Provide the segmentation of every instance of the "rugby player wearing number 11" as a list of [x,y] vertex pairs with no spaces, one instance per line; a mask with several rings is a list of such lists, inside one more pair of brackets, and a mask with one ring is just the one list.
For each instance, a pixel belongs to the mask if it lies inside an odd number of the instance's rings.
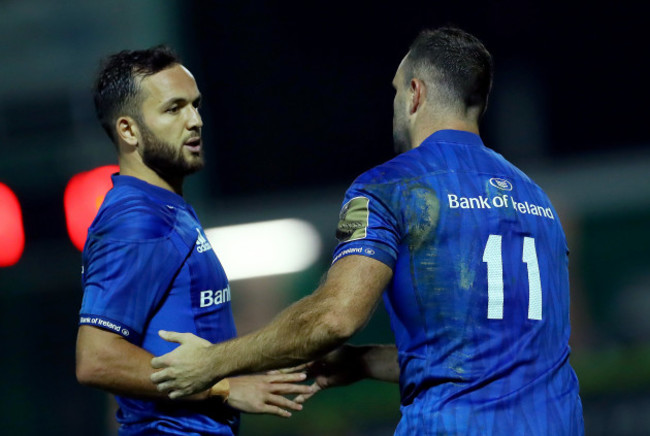
[[[394,140],[402,155],[361,175],[346,193],[337,233],[339,241],[326,281],[311,295],[293,304],[266,327],[247,336],[207,348],[190,335],[162,332],[162,337],[182,344],[174,351],[151,361],[160,371],[151,375],[160,390],[177,397],[197,392],[229,374],[262,370],[321,358],[310,366],[316,374],[316,389],[347,384],[366,377],[400,383],[402,417],[396,429],[396,435],[583,435],[584,429],[577,377],[569,363],[569,305],[568,250],[561,224],[546,194],[529,177],[482,143],[477,124],[485,109],[492,80],[492,56],[478,39],[459,29],[444,28],[419,34],[394,76]],[[365,324],[383,293],[397,345],[356,347],[346,345],[320,357],[339,346]]]

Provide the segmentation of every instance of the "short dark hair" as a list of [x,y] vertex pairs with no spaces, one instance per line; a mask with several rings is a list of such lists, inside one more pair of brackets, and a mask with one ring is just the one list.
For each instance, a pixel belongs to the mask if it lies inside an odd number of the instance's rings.
[[421,32],[410,46],[409,53],[405,62],[405,80],[409,81],[415,77],[432,80],[438,86],[443,88],[444,94],[452,105],[464,104],[465,108],[479,107],[482,113],[485,109],[492,82],[493,70],[492,57],[481,41],[472,35],[460,29],[453,27],[442,27],[435,30],[425,30]]
[[96,78],[94,89],[94,102],[97,116],[102,126],[113,142],[117,143],[114,127],[115,122],[119,116],[128,115],[140,120],[139,105],[141,101],[139,79],[155,74],[175,64],[181,63],[179,58],[168,46],[160,45],[144,50],[124,50],[105,58],[102,62],[102,66]]

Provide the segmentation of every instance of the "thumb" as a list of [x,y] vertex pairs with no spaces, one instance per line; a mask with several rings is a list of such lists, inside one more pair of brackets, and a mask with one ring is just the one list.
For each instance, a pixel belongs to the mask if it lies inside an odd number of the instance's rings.
[[159,336],[163,339],[170,342],[181,343],[183,342],[184,337],[185,333],[171,332],[172,331],[159,330]]

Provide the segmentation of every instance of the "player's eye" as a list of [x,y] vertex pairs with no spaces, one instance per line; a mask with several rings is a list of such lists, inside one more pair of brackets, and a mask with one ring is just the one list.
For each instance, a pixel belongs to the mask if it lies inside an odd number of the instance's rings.
[[180,110],[180,106],[178,105],[174,105],[168,108],[167,108],[165,112],[173,114],[178,112]]

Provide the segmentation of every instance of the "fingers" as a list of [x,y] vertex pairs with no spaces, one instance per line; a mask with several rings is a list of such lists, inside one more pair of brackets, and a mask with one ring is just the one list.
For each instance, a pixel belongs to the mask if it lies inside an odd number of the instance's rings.
[[302,373],[274,374],[268,375],[267,381],[271,383],[290,383],[304,381],[307,377],[306,373]]
[[262,411],[261,413],[276,415],[285,418],[289,418],[293,415],[288,411],[277,406],[266,406]]
[[189,389],[189,387],[184,389],[178,387],[179,382],[171,375],[172,368],[166,368],[151,374],[150,379],[156,386],[157,390],[160,392],[167,392],[170,398],[180,398],[188,395],[192,393]]
[[278,395],[274,395],[269,397],[268,405],[277,406],[285,409],[289,409],[299,411],[303,409],[302,405],[297,403],[294,401],[282,396]]
[[184,338],[189,335],[187,333],[183,333],[173,332],[163,330],[159,330],[158,335],[163,339],[170,342],[182,343]]
[[269,393],[282,395],[295,394],[310,394],[312,391],[312,385],[299,384],[299,382],[304,381],[307,376],[305,373],[290,373],[288,374],[275,374],[266,376],[267,388]]
[[170,398],[179,398],[186,395],[190,394],[189,389],[180,388],[175,380],[169,380],[157,384],[156,388],[160,392],[167,392]]
[[319,384],[315,383],[313,383],[313,384],[309,386],[310,390],[310,392],[305,393],[301,393],[301,394],[295,397],[293,401],[299,404],[303,404],[315,394],[321,390],[322,390],[322,388]]
[[190,389],[180,389],[178,390],[174,390],[169,392],[168,397],[171,399],[179,399],[187,396],[193,393]]
[[156,387],[159,392],[169,392],[175,389],[176,388],[172,385],[172,381],[163,381],[165,382],[161,382],[157,383]]
[[[150,379],[153,383],[158,385],[159,387],[162,382],[164,382],[169,380],[172,378],[169,374],[169,373],[168,369],[163,369],[160,371],[158,371],[151,374]],[[152,361],[152,366],[156,367]],[[164,366],[158,366],[162,368]]]
[[268,371],[267,374],[269,375],[284,374],[288,374],[302,372],[306,369],[309,364],[305,363],[294,367],[277,369],[277,370]]
[[315,394],[313,393],[309,393],[307,394],[301,394],[295,397],[294,400],[295,402],[299,404],[303,404]]
[[160,392],[167,392],[168,397],[171,399],[179,399],[190,395],[194,393],[190,388],[181,388],[172,386],[171,382],[166,382],[158,385],[156,389]]
[[[151,362],[151,366],[155,369],[167,368],[169,366],[167,360],[166,355],[162,355],[162,356],[152,358]],[[157,381],[153,379],[156,374],[158,378],[162,377],[161,373],[167,374],[163,371],[159,371],[152,374],[151,380],[155,383]]]
[[294,394],[309,394],[313,392],[312,387],[308,385],[298,384],[274,384],[276,383],[270,385],[269,392],[273,394],[285,395]]
[[304,407],[296,402],[282,396],[276,395],[272,395],[267,400],[264,413],[276,414],[275,415],[288,418],[292,415],[287,409],[298,411],[302,410]]

